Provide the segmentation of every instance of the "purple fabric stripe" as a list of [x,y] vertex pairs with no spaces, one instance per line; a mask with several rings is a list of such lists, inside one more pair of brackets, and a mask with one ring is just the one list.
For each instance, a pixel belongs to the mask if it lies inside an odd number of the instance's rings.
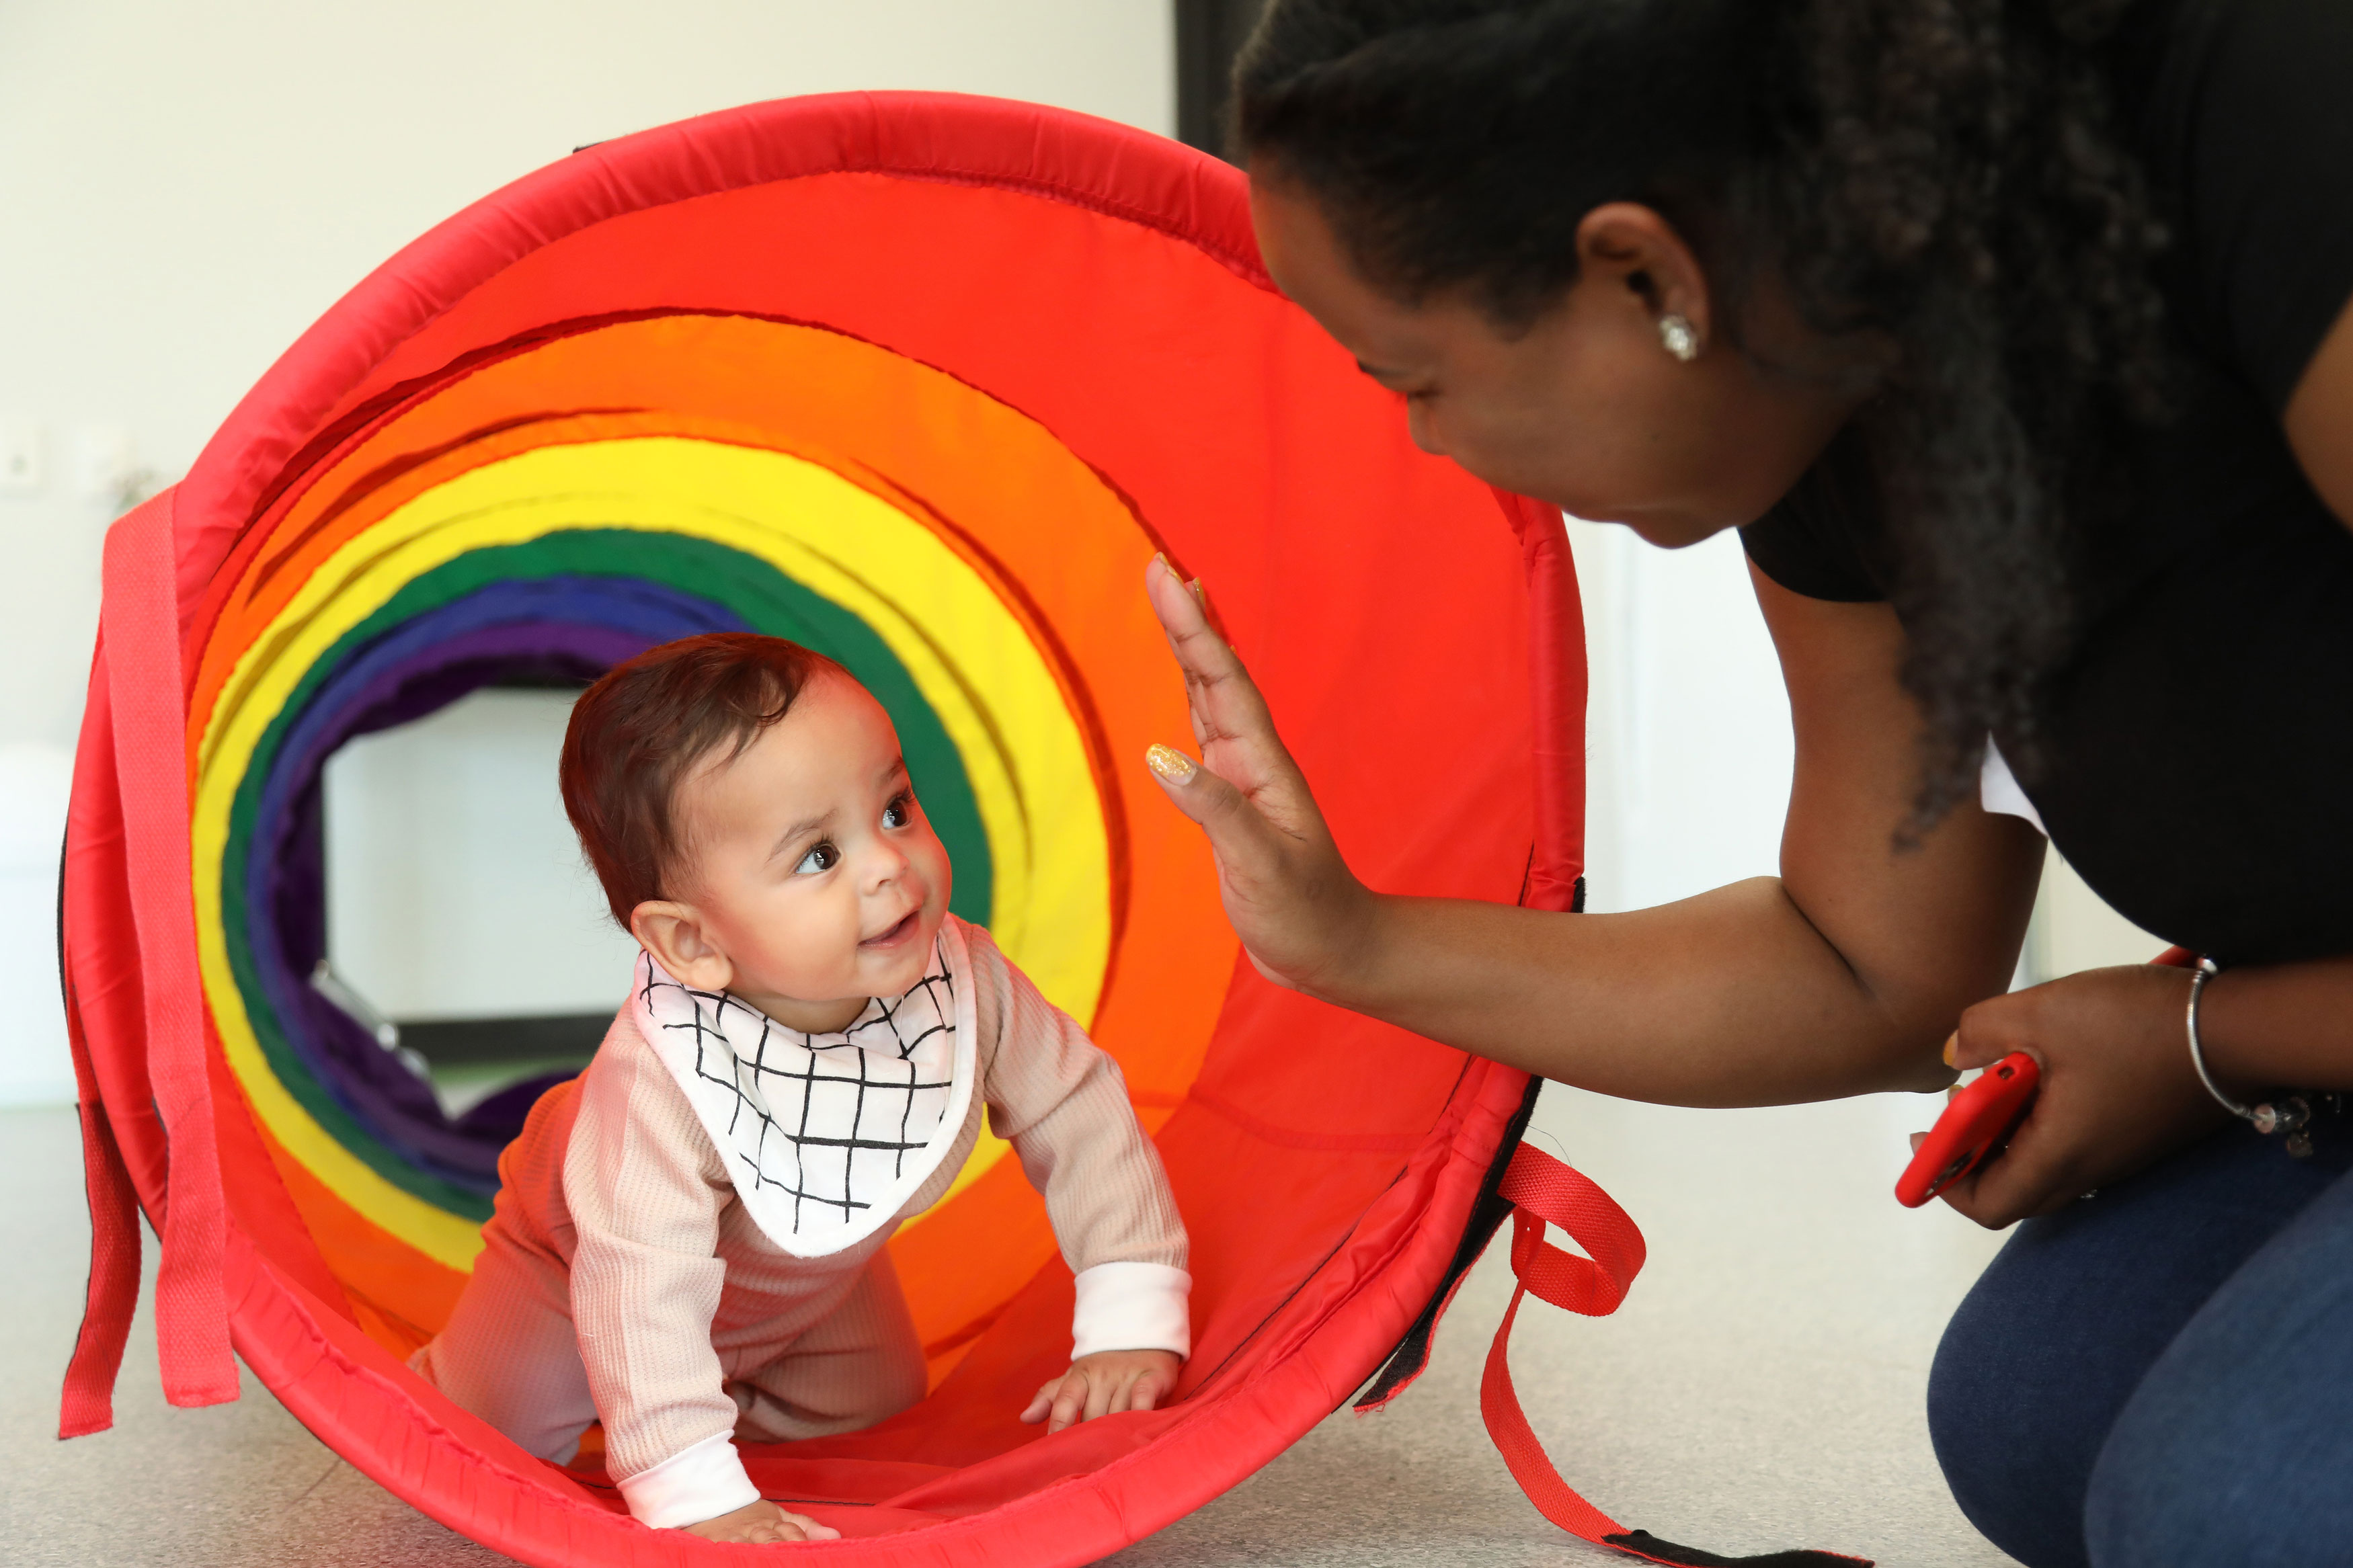
[[707,631],[744,629],[739,619],[720,605],[662,586],[631,579],[560,576],[501,582],[420,616],[367,647],[320,687],[283,742],[264,786],[246,869],[248,934],[265,996],[299,1057],[336,1100],[381,1142],[422,1170],[485,1194],[495,1191],[497,1154],[516,1133],[543,1082],[501,1093],[454,1123],[444,1115],[429,1089],[308,984],[311,967],[326,952],[321,779],[327,758],[348,739],[415,720],[491,682],[521,677],[590,679],[611,665],[659,643]]

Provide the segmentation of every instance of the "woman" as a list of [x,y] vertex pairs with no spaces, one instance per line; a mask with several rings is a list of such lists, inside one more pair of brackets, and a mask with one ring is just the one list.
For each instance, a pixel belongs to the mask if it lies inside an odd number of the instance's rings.
[[[1368,891],[1348,873],[1246,673],[1164,568],[1147,584],[1187,678],[1203,766],[1163,758],[1163,784],[1216,847],[1228,911],[1260,970],[1276,982],[1566,1083],[1634,1099],[1728,1107],[1937,1086],[2017,1048],[2041,1058],[2042,1093],[2006,1153],[1947,1199],[1989,1226],[2027,1220],[1947,1331],[1929,1393],[1936,1449],[1965,1511],[1996,1543],[2032,1566],[2353,1561],[2353,1136],[2320,1091],[2353,1087],[2353,5],[2313,0],[1277,0],[1237,68],[1237,118],[1263,255],[1278,283],[1402,401],[1416,441],[1485,479],[1675,547],[1739,526],[1789,692],[1798,752],[1781,874],[1638,913],[1577,917]],[[2101,969],[2005,996],[2042,860],[2035,827],[1979,805],[1980,786],[2023,788],[2061,850],[2123,914],[2221,965],[2211,982],[2172,967]],[[2308,1091],[2313,1124],[2265,1137],[2233,1114],[2286,1085]]]

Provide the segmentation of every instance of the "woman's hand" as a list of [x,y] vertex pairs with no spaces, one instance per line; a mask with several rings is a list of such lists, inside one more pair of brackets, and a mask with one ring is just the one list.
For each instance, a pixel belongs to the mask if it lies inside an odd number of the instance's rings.
[[1018,1418],[1025,1423],[1047,1422],[1049,1436],[1078,1423],[1121,1412],[1151,1410],[1176,1384],[1180,1360],[1171,1352],[1138,1350],[1095,1352],[1073,1362],[1067,1373],[1044,1384]]
[[2038,1060],[2042,1083],[2028,1117],[2010,1138],[2006,1152],[1946,1190],[1943,1198],[1956,1209],[1991,1229],[2055,1210],[2098,1187],[2132,1174],[2230,1120],[2197,1079],[2189,1057],[2184,1025],[2190,975],[2180,968],[2138,965],[2090,971],[1979,1003],[1964,1013],[1947,1060],[1957,1068],[1980,1068],[2021,1049]]
[[1155,745],[1146,761],[1172,802],[1207,832],[1219,869],[1221,896],[1228,917],[1260,973],[1279,984],[1313,993],[1347,963],[1367,961],[1376,900],[1344,864],[1303,777],[1276,735],[1266,704],[1232,649],[1209,624],[1199,584],[1185,584],[1160,556],[1146,569],[1145,590],[1184,676],[1200,765],[1168,747]]
[[685,1532],[720,1542],[762,1544],[839,1539],[839,1531],[803,1516],[793,1513],[765,1499],[714,1518],[682,1527]]

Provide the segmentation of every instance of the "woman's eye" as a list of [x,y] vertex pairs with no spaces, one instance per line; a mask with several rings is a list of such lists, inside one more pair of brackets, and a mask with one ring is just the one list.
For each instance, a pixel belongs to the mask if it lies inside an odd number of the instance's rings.
[[839,852],[837,847],[828,842],[822,842],[811,847],[795,868],[796,874],[813,874],[831,868],[839,859]]
[[902,796],[892,800],[884,809],[881,820],[885,828],[897,828],[906,826],[912,819],[912,802],[909,797]]

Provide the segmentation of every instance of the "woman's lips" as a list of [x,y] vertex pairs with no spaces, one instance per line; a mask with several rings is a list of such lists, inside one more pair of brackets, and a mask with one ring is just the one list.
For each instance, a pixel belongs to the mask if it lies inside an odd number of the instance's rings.
[[884,931],[861,942],[860,946],[871,949],[892,946],[913,935],[917,926],[920,910],[911,911]]

